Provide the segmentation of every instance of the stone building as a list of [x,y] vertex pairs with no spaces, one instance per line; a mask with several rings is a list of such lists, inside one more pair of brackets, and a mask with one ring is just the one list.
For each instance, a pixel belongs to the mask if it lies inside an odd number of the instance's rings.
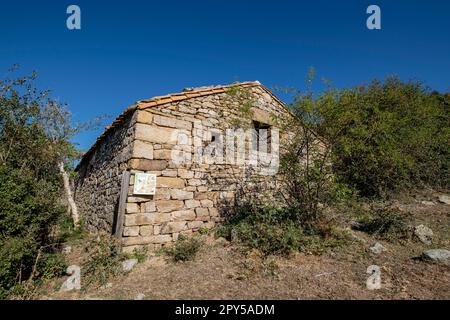
[[[75,201],[89,231],[106,231],[120,238],[125,252],[144,245],[154,250],[176,240],[180,234],[188,234],[203,228],[211,228],[236,201],[237,186],[249,174],[255,176],[257,181],[270,185],[274,180],[278,158],[277,149],[280,140],[275,120],[290,115],[286,106],[258,81],[238,83],[229,85],[186,89],[182,92],[140,101],[126,109],[105,131],[84,155],[76,169],[78,174],[75,184]],[[253,132],[263,132],[266,145],[262,148],[262,139],[254,138]],[[266,165],[258,164],[263,154]],[[250,135],[243,128],[253,128]],[[244,148],[243,152],[239,147],[239,140]]]

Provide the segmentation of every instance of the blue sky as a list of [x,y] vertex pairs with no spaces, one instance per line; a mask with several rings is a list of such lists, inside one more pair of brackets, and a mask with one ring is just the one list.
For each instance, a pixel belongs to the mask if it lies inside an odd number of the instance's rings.
[[[186,87],[231,83],[235,81],[259,80],[268,87],[280,85],[302,89],[308,68],[314,65],[318,76],[326,77],[339,87],[343,87],[366,83],[373,79],[395,74],[406,80],[422,80],[438,91],[450,91],[450,2],[442,0],[412,1],[401,0],[391,1],[326,1],[322,0],[306,1],[233,1],[139,1],[135,0],[121,1],[25,1],[17,0],[0,3],[0,75],[4,76],[10,66],[17,63],[21,65],[21,73],[37,70],[39,74],[38,86],[52,89],[55,97],[69,104],[76,120],[85,121],[103,114],[117,115],[137,100],[179,91]],[[82,30],[69,31],[66,27],[66,7],[71,4],[79,5],[81,9]],[[381,7],[382,30],[368,30],[366,26],[366,9],[372,3]],[[76,139],[82,149],[88,148],[102,129],[78,135]]]

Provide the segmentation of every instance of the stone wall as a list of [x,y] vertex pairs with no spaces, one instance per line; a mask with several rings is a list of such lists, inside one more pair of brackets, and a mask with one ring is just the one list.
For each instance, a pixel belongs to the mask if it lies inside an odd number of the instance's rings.
[[93,232],[98,231],[112,232],[115,214],[117,210],[118,203],[121,186],[121,181],[122,173],[127,169],[128,161],[131,157],[132,149],[132,143],[134,139],[135,123],[134,116],[130,113],[121,124],[114,128],[90,155],[85,156],[77,169],[78,175],[75,181],[75,198],[78,208],[88,230]]
[[[146,246],[153,250],[177,240],[180,234],[190,234],[202,228],[212,228],[235,202],[239,184],[246,179],[246,171],[241,166],[224,163],[201,164],[190,161],[181,164],[172,162],[174,152],[179,152],[180,157],[187,160],[192,160],[196,154],[195,143],[196,139],[207,145],[212,138],[204,135],[205,129],[224,131],[236,125],[236,119],[243,125],[252,125],[252,120],[273,125],[273,116],[282,118],[290,114],[272,96],[259,87],[250,87],[253,103],[250,118],[244,117],[240,108],[243,102],[227,93],[213,94],[166,104],[136,111],[135,118],[135,134],[128,166],[131,174],[122,241],[125,251],[131,251],[135,248]],[[139,196],[133,195],[134,176],[136,172],[154,173],[157,177],[157,187],[155,196]],[[257,183],[265,184],[264,189],[275,187],[275,177],[261,174],[257,178]],[[180,139],[180,133],[184,134],[187,139]]]

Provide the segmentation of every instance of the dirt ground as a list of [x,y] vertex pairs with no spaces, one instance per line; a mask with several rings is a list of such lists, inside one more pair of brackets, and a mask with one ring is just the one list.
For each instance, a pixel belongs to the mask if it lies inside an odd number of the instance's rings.
[[[399,244],[376,240],[363,232],[352,231],[354,239],[348,246],[342,247],[321,255],[303,254],[299,253],[286,257],[271,257],[263,261],[256,252],[246,253],[222,239],[215,239],[210,236],[203,236],[204,244],[200,252],[193,261],[175,263],[165,256],[150,257],[147,261],[140,263],[128,274],[112,279],[110,287],[89,289],[78,292],[60,293],[53,289],[59,287],[64,279],[59,279],[46,285],[41,294],[40,299],[135,299],[139,294],[143,294],[145,299],[450,299],[450,266],[435,264],[416,259],[424,250],[433,248],[450,249],[450,205],[440,204],[436,199],[435,193],[402,199],[399,206],[414,215],[414,225],[424,224],[434,231],[433,245],[426,245],[417,240]],[[366,288],[367,267],[375,264],[381,268],[382,289],[370,291]],[[377,255],[370,252],[369,247],[378,241],[388,250]],[[423,204],[422,200],[433,200],[435,204]]]

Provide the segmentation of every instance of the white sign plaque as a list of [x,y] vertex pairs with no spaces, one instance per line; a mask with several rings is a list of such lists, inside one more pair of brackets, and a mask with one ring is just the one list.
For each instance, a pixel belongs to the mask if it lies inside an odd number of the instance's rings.
[[135,176],[133,193],[139,195],[154,195],[156,190],[156,175],[154,174],[140,173],[136,173]]

